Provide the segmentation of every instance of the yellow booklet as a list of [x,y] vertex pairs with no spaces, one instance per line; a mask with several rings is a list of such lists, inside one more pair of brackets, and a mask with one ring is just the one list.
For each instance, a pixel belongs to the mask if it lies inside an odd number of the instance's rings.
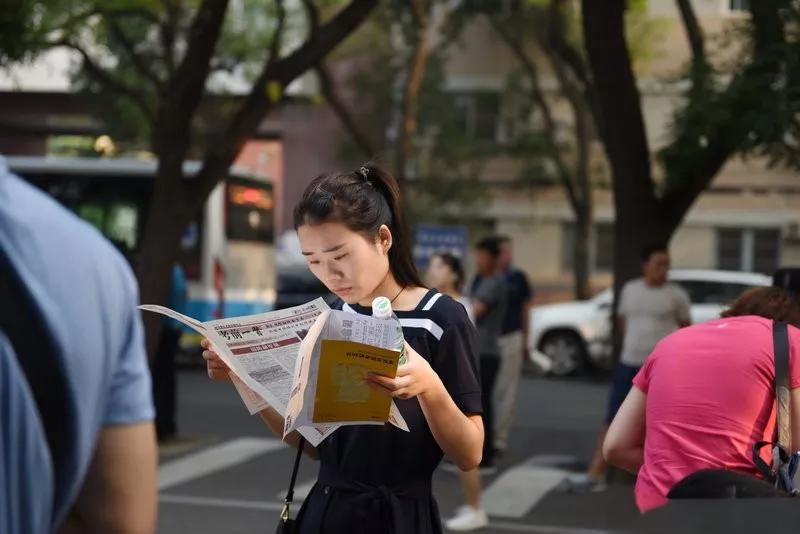
[[365,380],[369,372],[392,377],[396,376],[400,353],[398,352],[351,341],[333,340],[322,340],[313,417],[313,423],[326,423],[352,421],[368,421],[383,422],[388,420],[391,404],[391,397],[366,385]]

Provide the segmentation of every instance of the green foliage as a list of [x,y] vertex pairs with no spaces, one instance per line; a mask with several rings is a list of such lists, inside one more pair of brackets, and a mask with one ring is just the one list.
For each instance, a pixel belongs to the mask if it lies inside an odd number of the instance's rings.
[[[688,66],[684,77],[688,87],[684,94],[684,105],[675,112],[670,134],[672,141],[657,154],[667,176],[665,191],[683,188],[697,178],[698,163],[714,158],[717,152],[737,153],[746,156],[765,157],[770,165],[780,165],[800,169],[800,46],[794,33],[800,21],[796,9],[785,9],[782,13],[787,38],[775,34],[767,49],[756,57],[749,51],[743,60],[716,68],[703,64],[692,63]],[[752,35],[757,29],[751,19],[746,25],[744,33],[738,27],[735,34],[746,39],[745,46],[750,49],[754,46]]]

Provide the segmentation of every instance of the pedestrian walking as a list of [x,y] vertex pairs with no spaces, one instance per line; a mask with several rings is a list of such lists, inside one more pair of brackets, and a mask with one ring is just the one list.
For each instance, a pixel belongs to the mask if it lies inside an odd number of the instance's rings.
[[685,291],[677,285],[668,282],[670,259],[667,247],[657,244],[645,247],[641,254],[642,276],[625,284],[621,293],[617,311],[617,324],[623,337],[622,352],[612,377],[605,423],[598,438],[594,456],[588,473],[570,477],[571,486],[578,491],[602,490],[608,466],[603,457],[602,446],[607,429],[632,386],[632,381],[657,343],[667,335],[690,324],[690,301]]
[[[750,289],[738,298],[719,320],[698,324],[671,334],[659,343],[633,380],[634,385],[609,428],[603,447],[605,457],[609,463],[638,475],[635,490],[636,504],[643,512],[666,504],[669,491],[685,477],[706,469],[717,469],[761,477],[753,457],[754,445],[759,441],[772,442],[775,431],[775,366],[773,336],[773,321],[788,322],[790,407],[793,451],[800,449],[800,328],[800,302],[780,287]],[[768,466],[772,463],[772,450],[764,446],[759,455]]]
[[[437,506],[431,491],[431,475],[445,454],[466,471],[479,465],[484,436],[476,333],[462,305],[443,293],[424,288],[412,260],[410,236],[404,219],[398,183],[389,173],[374,165],[367,165],[354,172],[324,174],[312,181],[294,211],[294,220],[303,252],[313,273],[338,297],[331,307],[353,313],[370,315],[373,298],[387,296],[403,327],[408,361],[399,367],[396,379],[372,375],[368,384],[393,397],[411,432],[405,432],[390,425],[363,425],[342,427],[315,448],[305,444],[305,452],[321,461],[317,483],[305,500],[297,518],[298,533],[388,532],[398,534],[442,532]],[[209,375],[215,379],[228,379],[226,366],[212,350],[205,350]],[[281,437],[285,420],[276,410],[268,408],[259,414],[269,428]],[[293,432],[285,441],[296,447],[300,436]]]
[[435,254],[431,256],[427,273],[426,280],[428,286],[435,289],[440,292],[449,296],[464,306],[466,312],[472,323],[475,323],[473,307],[470,299],[461,293],[464,283],[464,273],[461,260],[452,254],[444,252]]
[[32,534],[102,532],[147,534],[154,531],[157,501],[157,458],[150,379],[138,306],[137,286],[127,263],[120,253],[92,228],[37,189],[11,174],[0,156],[0,363],[0,532]]
[[498,239],[500,245],[499,268],[505,278],[508,289],[508,302],[498,343],[500,348],[500,364],[493,393],[494,415],[494,446],[497,454],[506,451],[510,433],[514,420],[518,384],[522,371],[524,355],[527,345],[528,315],[533,299],[533,290],[525,273],[513,266],[513,243],[509,237],[501,235]]
[[494,463],[494,446],[492,394],[500,362],[500,353],[499,340],[508,302],[508,291],[505,278],[500,270],[500,244],[497,238],[489,237],[478,242],[475,248],[475,260],[480,278],[471,297],[478,330],[478,341],[480,356],[481,394],[483,401],[484,429],[483,458],[478,469],[464,470],[460,473],[462,487],[465,494],[465,505],[459,508],[454,517],[447,521],[446,525],[448,529],[456,531],[469,531],[485,527],[488,523],[488,517],[481,505],[481,473],[490,474],[496,469]]

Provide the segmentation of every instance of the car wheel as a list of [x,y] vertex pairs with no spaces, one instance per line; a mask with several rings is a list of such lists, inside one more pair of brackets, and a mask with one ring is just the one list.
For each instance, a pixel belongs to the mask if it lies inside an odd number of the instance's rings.
[[580,373],[584,370],[586,359],[586,349],[583,340],[576,333],[569,331],[556,331],[546,335],[540,346],[540,350],[551,360],[552,364],[550,373],[555,376],[567,376]]

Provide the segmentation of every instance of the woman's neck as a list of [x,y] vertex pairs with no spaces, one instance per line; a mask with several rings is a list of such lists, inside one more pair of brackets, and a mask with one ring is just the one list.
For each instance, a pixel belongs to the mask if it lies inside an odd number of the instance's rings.
[[403,288],[395,279],[391,272],[388,272],[386,276],[380,284],[374,289],[372,293],[368,295],[357,303],[360,305],[366,307],[371,307],[374,299],[382,296],[391,300],[397,297]]
[[369,308],[375,298],[382,296],[391,300],[396,299],[392,303],[392,309],[398,311],[408,311],[414,309],[427,292],[427,288],[418,287],[413,285],[405,287],[401,286],[396,280],[390,271],[386,277],[376,288],[371,294],[358,302],[359,305]]

